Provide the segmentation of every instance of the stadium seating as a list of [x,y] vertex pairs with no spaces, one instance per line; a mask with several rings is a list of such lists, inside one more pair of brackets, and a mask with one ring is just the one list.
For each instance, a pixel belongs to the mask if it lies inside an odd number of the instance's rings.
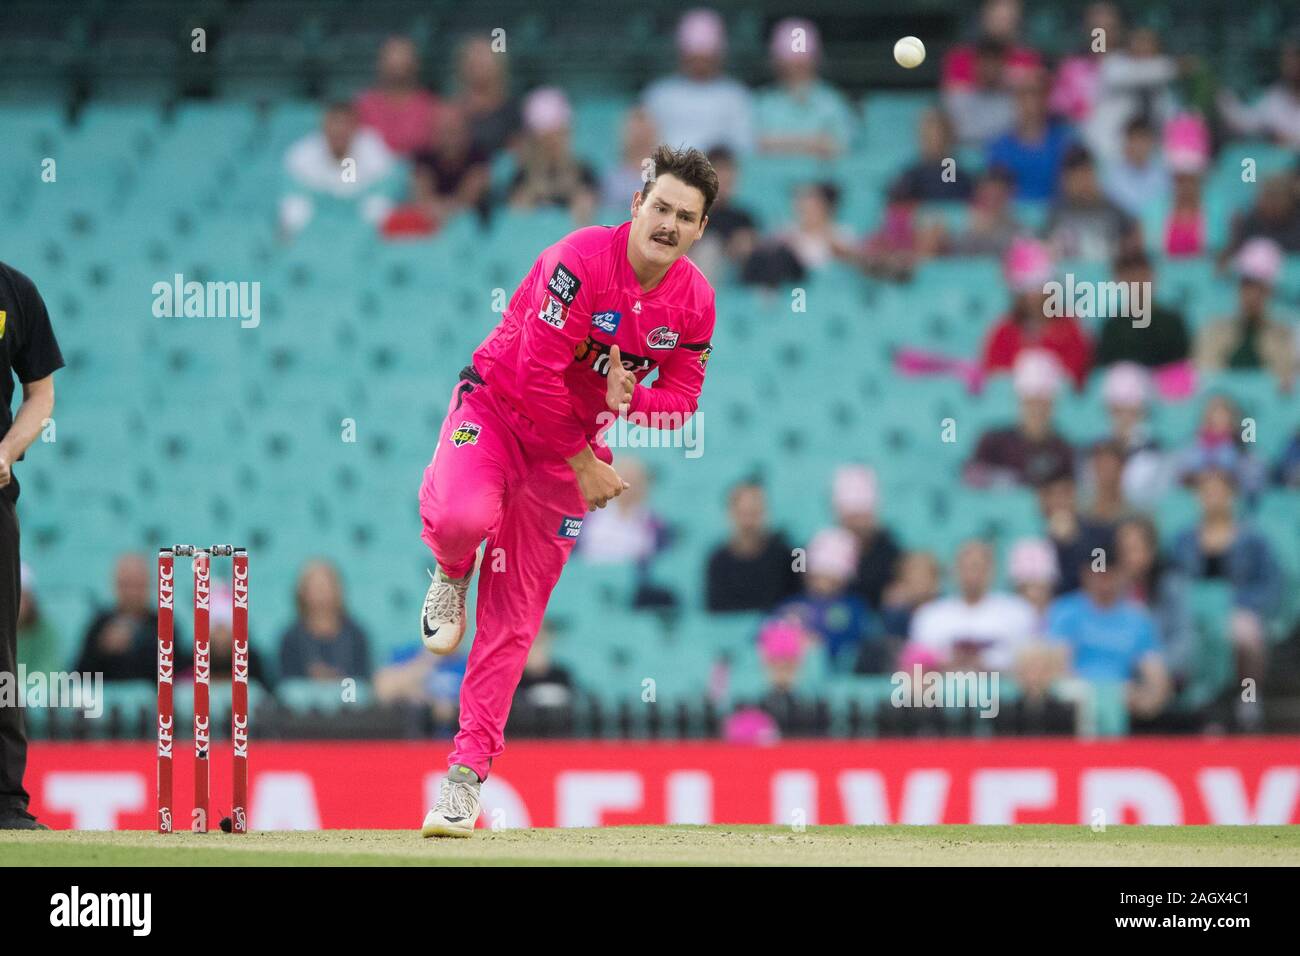
[[[323,42],[319,25],[284,31],[284,8],[248,4],[232,10],[231,34],[212,64],[221,98],[167,109],[146,91],[152,78],[115,72],[113,51],[150,49],[155,33],[111,35],[91,67],[109,89],[131,93],[131,102],[93,101],[72,121],[57,103],[0,106],[9,146],[0,155],[0,244],[24,251],[22,266],[44,291],[74,373],[60,379],[56,439],[20,467],[26,557],[39,574],[43,604],[70,654],[94,604],[103,600],[115,556],[173,541],[241,541],[252,546],[253,642],[273,660],[280,631],[291,619],[294,578],[308,557],[328,554],[341,566],[351,612],[369,631],[377,664],[408,643],[429,557],[420,540],[415,496],[456,372],[497,318],[489,290],[511,291],[540,249],[572,227],[565,214],[500,212],[485,232],[471,219],[454,221],[433,239],[386,244],[355,218],[325,213],[291,245],[276,241],[274,219],[283,149],[318,122],[318,108],[279,65],[323,49],[335,61],[353,58],[409,9],[394,3],[364,38]],[[704,615],[700,575],[709,549],[726,534],[723,498],[733,480],[757,472],[768,482],[773,520],[801,542],[829,520],[826,493],[834,466],[852,460],[871,462],[883,481],[885,518],[909,545],[947,555],[967,536],[986,535],[1001,549],[1040,526],[1030,492],[967,494],[956,479],[980,432],[1015,415],[1005,376],[972,396],[956,381],[896,376],[890,363],[900,345],[971,357],[1007,300],[996,261],[927,263],[909,285],[887,285],[835,270],[807,282],[807,311],[792,312],[789,295],[718,284],[719,321],[705,402],[705,454],[689,459],[682,449],[634,451],[655,473],[653,503],[679,534],[650,577],[677,592],[682,604],[674,618],[625,610],[637,584],[632,569],[576,563],[556,592],[551,614],[568,623],[555,654],[610,706],[652,678],[665,702],[703,693],[720,658],[731,661],[728,700],[755,696],[765,684],[752,647],[756,617]],[[896,93],[868,97],[853,150],[834,171],[847,196],[843,215],[860,229],[873,226],[887,182],[912,153],[911,131],[927,97]],[[170,283],[175,271],[192,278],[261,282],[261,325],[242,329],[237,319],[161,318],[152,312],[154,282]],[[1232,305],[1234,290],[1207,262],[1158,262],[1159,290],[1198,326]],[[1234,396],[1260,423],[1260,453],[1273,454],[1298,425],[1293,404],[1265,377],[1231,372],[1203,383]],[[810,176],[799,164],[755,160],[744,169],[740,195],[768,226],[788,220],[790,187]],[[576,149],[594,163],[610,162],[628,96],[601,92],[577,103]],[[1209,699],[1227,680],[1216,599],[1197,591],[1203,650],[1190,700]],[[808,672],[804,687],[832,702],[833,725],[843,733],[850,703],[868,713],[884,691],[879,682]],[[1300,531],[1293,496],[1271,492],[1259,501],[1259,522],[1294,576],[1300,569]],[[1245,203],[1235,165],[1247,152],[1268,169],[1295,158],[1245,143],[1226,151],[1207,184],[1209,206],[1230,211]],[[1095,439],[1107,428],[1094,380],[1085,394],[1062,399],[1061,427],[1075,441]],[[1158,407],[1153,424],[1167,446],[1186,441],[1200,402]],[[29,56],[64,56],[71,41],[51,23],[22,41]],[[1193,519],[1194,501],[1179,491],[1160,504],[1161,530],[1171,534]],[[1097,690],[1093,703],[1098,734],[1122,730],[1113,692]],[[286,703],[322,708],[311,687],[286,684]],[[1300,261],[1289,262],[1284,294],[1300,297]],[[57,156],[58,183],[41,183],[39,162]],[[436,13],[410,21],[416,35],[430,36]],[[339,15],[340,6],[321,2],[309,23]],[[940,441],[941,422],[957,421],[958,443]],[[18,76],[25,61],[0,59],[0,71]],[[142,689],[114,688],[126,709]],[[76,566],[76,584],[55,572]]]

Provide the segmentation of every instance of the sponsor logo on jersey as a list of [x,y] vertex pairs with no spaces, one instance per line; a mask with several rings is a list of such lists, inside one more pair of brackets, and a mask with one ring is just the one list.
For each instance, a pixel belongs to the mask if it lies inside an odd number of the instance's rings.
[[481,426],[472,422],[464,421],[455,429],[449,439],[454,446],[459,447],[468,444],[476,444],[479,435],[481,431]]
[[669,350],[677,346],[680,333],[665,326],[660,326],[650,331],[647,336],[647,344],[652,349]]
[[581,285],[580,280],[561,263],[558,263],[548,282],[547,287],[566,307],[572,305]]
[[574,517],[564,516],[556,536],[569,539],[576,539],[579,535],[583,521],[582,517]]
[[641,302],[638,300],[634,302],[632,310],[635,314],[640,314],[642,310]]
[[565,323],[566,313],[564,306],[553,298],[548,295],[538,314],[538,318],[558,329],[562,329]]
[[701,368],[705,368],[711,355],[712,350],[711,343],[707,342],[701,343],[684,343],[681,347],[687,350],[699,352],[698,362]]
[[[583,342],[576,344],[574,349],[575,361],[586,364],[602,377],[608,374],[609,366],[609,354],[611,346],[598,342],[588,335]],[[624,368],[636,374],[649,371],[657,365],[657,360],[627,353],[621,351],[622,364]]]
[[593,314],[592,319],[592,326],[608,334],[614,334],[617,330],[621,317],[621,313],[616,311],[608,311]]

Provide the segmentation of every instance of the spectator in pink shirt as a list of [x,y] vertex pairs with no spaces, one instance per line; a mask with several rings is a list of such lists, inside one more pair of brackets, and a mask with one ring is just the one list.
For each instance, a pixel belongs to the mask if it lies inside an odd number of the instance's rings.
[[1084,50],[1065,57],[1057,67],[1050,98],[1050,105],[1052,112],[1073,123],[1082,123],[1089,118],[1097,95],[1101,61],[1108,50],[1121,48],[1123,27],[1120,13],[1113,3],[1097,2],[1089,5],[1084,16]]
[[357,97],[356,108],[361,124],[377,131],[390,150],[397,154],[407,155],[429,146],[441,107],[440,100],[419,84],[419,56],[414,42],[408,38],[395,36],[388,39],[381,48],[377,68],[377,85]]
[[[1005,65],[1015,79],[1016,74],[1026,70],[1031,71],[1041,66],[1041,58],[1038,53],[1020,42],[1021,20],[1021,5],[1018,0],[986,0],[981,9],[979,21],[979,34],[983,39],[992,40],[1004,45],[1006,49]],[[943,60],[941,75],[941,89],[946,92],[969,89],[976,84],[976,49],[974,44],[962,44],[951,49]]]
[[1201,256],[1207,251],[1206,218],[1202,200],[1202,180],[1209,163],[1209,134],[1202,117],[1186,113],[1175,117],[1166,125],[1164,133],[1166,159],[1172,175],[1172,197],[1169,211],[1165,219],[1162,243],[1165,255],[1172,258]]

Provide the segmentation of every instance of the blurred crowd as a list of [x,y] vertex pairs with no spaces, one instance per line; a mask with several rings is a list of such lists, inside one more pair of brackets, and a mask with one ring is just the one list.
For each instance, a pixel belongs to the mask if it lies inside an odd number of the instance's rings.
[[[976,389],[995,376],[1010,376],[1016,403],[1005,424],[978,437],[960,478],[971,489],[1030,488],[1040,504],[1040,533],[1016,542],[1002,562],[986,542],[971,539],[950,555],[911,547],[907,528],[894,526],[875,470],[845,463],[828,489],[836,522],[802,543],[769,524],[763,483],[741,480],[726,500],[731,530],[702,568],[708,611],[767,614],[754,648],[770,678],[757,736],[808,728],[799,674],[815,664],[833,674],[887,674],[900,670],[993,670],[1013,676],[1031,701],[1068,680],[1121,684],[1132,726],[1169,729],[1174,699],[1195,678],[1196,588],[1216,583],[1229,593],[1222,621],[1239,677],[1267,683],[1269,651],[1296,626],[1283,612],[1295,584],[1254,521],[1254,505],[1270,489],[1300,490],[1300,427],[1276,460],[1262,459],[1242,428],[1254,410],[1197,389],[1198,375],[1255,369],[1289,394],[1300,367],[1300,334],[1279,289],[1288,256],[1300,255],[1300,163],[1260,178],[1249,205],[1220,222],[1205,200],[1216,157],[1236,139],[1300,148],[1300,42],[1280,37],[1273,79],[1251,97],[1218,85],[1204,61],[1166,53],[1156,30],[1125,22],[1115,3],[1087,6],[1074,51],[1050,56],[1024,40],[1018,1],[987,0],[965,41],[941,52],[939,88],[916,128],[915,159],[894,172],[877,222],[845,221],[840,161],[860,145],[862,107],[825,78],[819,27],[805,18],[776,23],[770,38],[771,83],[756,91],[727,73],[727,23],[712,9],[691,10],[677,23],[677,69],[647,85],[599,167],[573,150],[574,106],[560,88],[514,89],[505,55],[480,38],[459,46],[447,94],[426,88],[416,44],[397,36],[382,45],[372,88],[324,109],[320,128],[289,147],[278,217],[286,238],[303,231],[326,204],[341,206],[392,240],[433,235],[456,216],[488,223],[501,209],[559,208],[583,226],[604,210],[626,210],[656,142],[706,149],[719,174],[720,192],[693,257],[714,280],[776,287],[842,266],[885,282],[908,283],[927,260],[979,258],[999,262],[1012,305],[986,332],[978,355],[938,355],[912,349],[899,363],[961,377]],[[295,619],[280,636],[278,661],[252,660],[258,681],[367,679],[381,700],[421,702],[452,727],[463,657],[436,659],[413,646],[373,669],[365,628],[348,614],[337,570],[322,560],[302,569]],[[588,518],[577,548],[584,561],[635,565],[638,607],[671,608],[681,597],[655,581],[655,561],[672,547],[673,528],[654,507],[653,470],[620,454],[629,491]],[[153,680],[155,639],[148,562],[126,555],[116,567],[116,602],[88,625],[75,665],[113,679]],[[1069,311],[1049,315],[1047,283],[1081,263],[1114,280],[1153,290],[1147,326],[1115,314],[1090,327]],[[1233,307],[1198,327],[1161,295],[1157,266],[1170,261],[1202,261],[1236,289]],[[787,222],[766,225],[739,197],[747,166],[768,159],[797,158],[822,171],[793,188]],[[1090,389],[1103,401],[1110,429],[1082,446],[1063,438],[1055,420],[1062,391]],[[578,689],[574,677],[551,660],[548,630],[534,647],[520,692],[539,702],[567,701]],[[30,667],[63,663],[25,575],[20,647]],[[1154,437],[1149,419],[1154,403],[1193,400],[1202,410],[1195,430],[1169,445]],[[1165,495],[1192,489],[1200,510],[1182,527],[1158,527],[1153,516]],[[213,679],[229,656],[229,621],[213,595]],[[1230,720],[1238,729],[1257,729],[1263,718],[1257,701],[1238,701]]]
[[[468,644],[447,658],[431,656],[417,639],[400,646],[375,665],[376,652],[366,628],[348,608],[342,579],[334,562],[313,558],[300,569],[294,595],[295,616],[279,633],[269,660],[256,634],[250,634],[250,681],[272,699],[287,685],[314,685],[341,700],[347,681],[373,692],[373,699],[381,704],[408,704],[427,709],[435,729],[454,732]],[[105,682],[155,682],[157,674],[158,621],[152,563],[142,554],[120,555],[113,569],[112,600],[94,613],[72,651],[41,611],[38,586],[31,568],[23,565],[19,626],[19,660],[29,673],[77,672],[102,674]],[[521,699],[548,706],[570,702],[575,683],[566,670],[550,660],[551,633],[545,629],[532,648],[518,693]],[[232,593],[225,583],[213,584],[209,609],[210,679],[214,686],[228,685],[232,674],[233,636]],[[176,684],[182,686],[193,682],[193,641],[179,613],[174,623]]]

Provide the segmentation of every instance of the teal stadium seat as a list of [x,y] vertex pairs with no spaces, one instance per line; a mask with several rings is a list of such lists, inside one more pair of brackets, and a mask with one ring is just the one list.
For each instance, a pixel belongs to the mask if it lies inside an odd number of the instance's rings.
[[[275,234],[285,149],[321,124],[320,103],[284,95],[349,46],[322,42],[341,5],[312,3],[304,17],[286,17],[280,5],[234,5],[211,61],[218,97],[162,106],[90,99],[73,118],[41,98],[1,105],[0,242],[24,254],[54,316],[70,369],[60,381],[56,441],[20,465],[25,558],[36,573],[43,608],[72,652],[93,609],[107,600],[113,559],[126,548],[151,551],[173,541],[239,540],[253,548],[254,644],[273,658],[280,633],[292,619],[295,576],[309,556],[327,554],[343,568],[350,610],[370,633],[376,662],[408,643],[430,556],[420,540],[414,496],[457,372],[496,320],[494,289],[510,294],[541,250],[574,228],[566,212],[501,210],[485,231],[474,216],[453,220],[431,239],[386,244],[348,208],[322,202],[316,221],[290,243]],[[792,312],[789,290],[754,290],[718,278],[718,321],[702,410],[704,454],[688,460],[680,448],[615,449],[617,457],[641,457],[656,475],[651,504],[681,532],[652,575],[684,598],[675,618],[627,610],[635,584],[633,569],[590,565],[577,554],[554,593],[555,655],[607,704],[639,703],[641,677],[656,675],[663,702],[707,687],[719,655],[732,660],[731,698],[756,697],[768,686],[754,644],[762,616],[706,614],[701,574],[710,549],[728,534],[725,491],[743,475],[764,475],[771,519],[798,546],[832,520],[828,488],[836,465],[859,460],[878,470],[884,519],[910,548],[933,550],[946,562],[964,537],[987,534],[1001,548],[1040,525],[1032,494],[973,492],[959,485],[960,471],[983,431],[1015,421],[1010,377],[997,375],[976,395],[950,377],[900,377],[891,367],[896,350],[908,346],[971,359],[1009,302],[998,261],[988,258],[925,262],[909,284],[885,283],[837,266],[805,280],[806,312]],[[916,124],[933,95],[875,92],[868,96],[850,152],[826,168],[756,156],[743,165],[739,194],[768,228],[791,220],[791,188],[812,178],[829,178],[844,188],[840,220],[861,233],[879,221],[886,185],[915,154]],[[1223,388],[1258,420],[1260,456],[1271,459],[1297,427],[1292,402],[1261,375],[1208,376],[1193,401],[1152,403],[1152,430],[1167,448],[1181,448],[1192,434],[1207,390]],[[177,272],[192,278],[261,282],[261,326],[243,330],[235,320],[154,318],[152,286]],[[1158,293],[1199,326],[1232,308],[1237,290],[1207,261],[1158,260]],[[1232,212],[1252,201],[1258,186],[1240,183],[1239,159],[1257,157],[1262,177],[1294,160],[1267,146],[1230,143],[1207,181],[1205,201],[1214,249]],[[630,93],[595,87],[575,97],[575,146],[604,172],[614,160]],[[1263,494],[1255,518],[1295,580],[1300,561],[1293,495]],[[1084,396],[1062,396],[1057,421],[1072,440],[1092,440],[1107,431],[1095,376]],[[831,677],[810,666],[805,680],[830,695],[835,726],[844,732],[848,701],[876,699],[870,683]],[[1156,506],[1165,539],[1196,519],[1196,499],[1178,488]],[[641,13],[624,23],[619,40],[667,49],[653,16]],[[1221,646],[1210,641],[1196,688],[1202,700],[1222,678]],[[46,155],[59,158],[58,188],[33,186],[29,177]],[[1280,295],[1300,295],[1300,258],[1289,258]],[[1098,704],[1102,729],[1120,725],[1108,697]],[[1029,225],[1043,221],[1043,204],[1023,204],[1017,211]],[[507,158],[493,166],[494,183],[505,186],[514,170]],[[1108,278],[1105,268],[1066,263],[1081,277]],[[957,422],[956,443],[937,440],[945,417]],[[356,422],[355,444],[340,437],[345,417]],[[932,211],[958,225],[963,212],[946,206]],[[75,565],[82,572],[70,583],[58,570]],[[304,66],[286,86],[284,64]],[[376,34],[360,24],[356,45]]]

